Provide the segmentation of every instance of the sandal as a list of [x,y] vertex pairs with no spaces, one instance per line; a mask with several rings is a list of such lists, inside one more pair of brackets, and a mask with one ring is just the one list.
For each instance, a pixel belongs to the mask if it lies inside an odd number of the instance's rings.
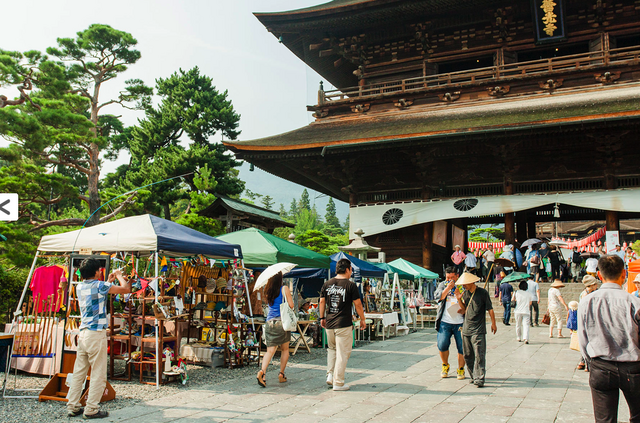
[[583,363],[579,363],[577,366],[577,370],[584,370],[585,368],[585,364]]
[[266,388],[266,379],[265,381],[266,375],[264,371],[260,370],[257,375],[257,379],[258,383],[261,387]]
[[279,376],[279,381],[280,383],[284,383],[287,382],[287,379],[283,372],[279,372],[278,378]]

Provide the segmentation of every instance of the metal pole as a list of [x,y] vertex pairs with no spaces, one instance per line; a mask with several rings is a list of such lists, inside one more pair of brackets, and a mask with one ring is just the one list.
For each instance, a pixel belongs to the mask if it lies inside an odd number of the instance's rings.
[[39,253],[37,250],[30,269],[30,271],[21,295],[21,297],[17,305],[13,320],[15,321],[16,315],[20,310],[22,304],[24,300],[34,272]]
[[[243,277],[245,286],[245,288],[248,304],[251,319],[251,323],[254,334],[255,334],[255,328],[253,318],[252,306],[249,291],[248,280],[246,276],[246,271],[242,270]],[[241,261],[241,267],[245,270],[245,267],[243,259]]]
[[[162,351],[160,351],[159,343],[158,328],[158,321],[159,320],[155,319],[155,328],[156,350],[156,389],[160,389],[160,372]],[[155,276],[156,280],[155,301],[158,302],[158,291],[160,288],[160,282],[158,279],[159,268],[158,257],[158,252],[156,251],[154,256],[155,262]]]

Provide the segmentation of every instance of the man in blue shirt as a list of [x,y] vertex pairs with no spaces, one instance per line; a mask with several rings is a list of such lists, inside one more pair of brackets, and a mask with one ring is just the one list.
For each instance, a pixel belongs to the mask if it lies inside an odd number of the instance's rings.
[[513,290],[513,288],[510,283],[506,282],[501,284],[499,290],[500,288],[500,300],[504,308],[504,314],[503,323],[508,326],[510,325],[509,320],[510,322],[511,310],[511,301]]
[[[90,257],[82,261],[79,269],[83,282],[77,285],[76,289],[81,316],[80,332],[72,380],[69,387],[67,409],[69,418],[84,413],[84,419],[104,418],[108,416],[108,412],[99,410],[99,404],[106,386],[107,360],[107,330],[108,326],[106,308],[108,294],[126,294],[131,292],[131,287],[119,269],[110,274],[107,281],[100,281],[101,271],[101,265],[99,261]],[[89,369],[91,369],[91,381],[85,409],[81,408],[80,401],[85,380]],[[112,284],[117,278],[121,286]]]

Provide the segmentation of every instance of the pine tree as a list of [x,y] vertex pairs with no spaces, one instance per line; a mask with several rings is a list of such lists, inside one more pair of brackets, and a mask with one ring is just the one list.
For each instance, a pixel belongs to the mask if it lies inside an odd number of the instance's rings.
[[294,199],[292,199],[292,200],[289,211],[289,216],[294,222],[298,220],[297,219],[299,213],[298,202]]
[[264,195],[260,200],[264,208],[271,210],[273,210],[272,209],[274,202],[272,197],[268,195]]
[[300,200],[300,209],[303,210],[311,210],[310,197],[308,192],[306,188],[305,188],[302,193]]
[[338,218],[336,214],[336,207],[335,203],[330,196],[328,203],[326,207],[325,221],[328,226],[335,227],[339,228],[341,226]]

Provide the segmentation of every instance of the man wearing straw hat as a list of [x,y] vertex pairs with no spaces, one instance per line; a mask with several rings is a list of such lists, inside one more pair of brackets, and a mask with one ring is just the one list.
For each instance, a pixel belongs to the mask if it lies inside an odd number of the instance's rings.
[[599,289],[583,298],[578,307],[578,336],[580,349],[590,368],[589,382],[596,422],[617,422],[620,391],[622,391],[629,407],[630,422],[640,422],[640,300],[622,289],[626,275],[623,261],[619,256],[613,254],[600,257],[598,264],[598,275],[603,282]]
[[489,293],[484,289],[476,286],[476,282],[481,279],[469,273],[465,273],[457,280],[456,285],[465,287],[464,294],[456,289],[456,297],[459,299],[461,310],[465,315],[462,329],[463,347],[464,357],[470,376],[472,382],[479,388],[484,387],[485,379],[486,337],[486,312],[488,311],[491,318],[491,330],[494,335],[497,331],[497,327],[494,313]]

